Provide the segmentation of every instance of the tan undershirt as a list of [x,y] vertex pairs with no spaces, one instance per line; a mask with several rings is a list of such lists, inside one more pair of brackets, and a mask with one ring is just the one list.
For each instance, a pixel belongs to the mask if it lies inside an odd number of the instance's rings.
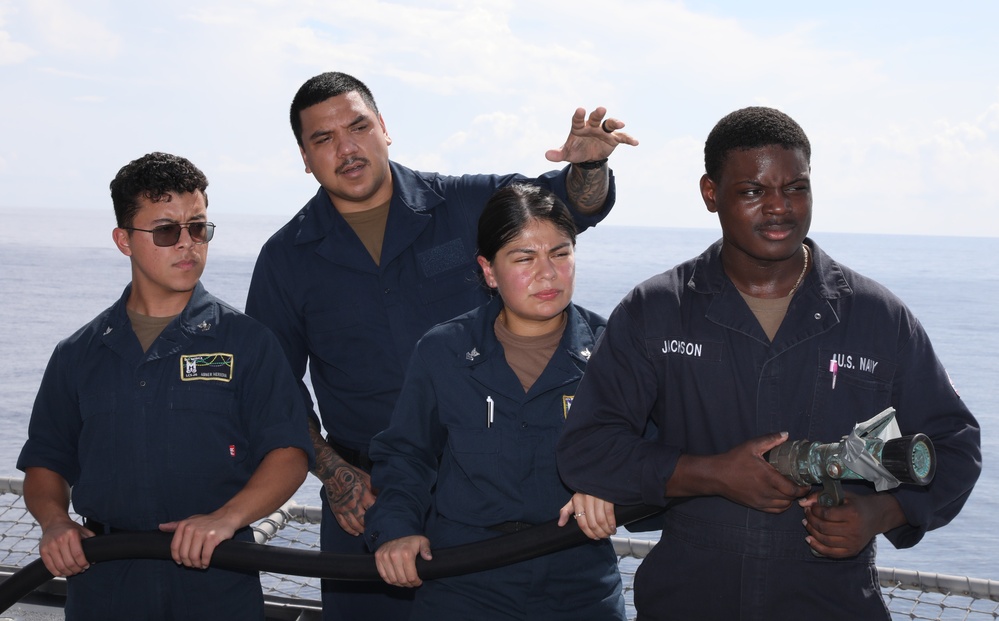
[[147,316],[126,308],[126,311],[134,331],[145,353],[165,328],[177,315],[166,317],[155,317]]
[[526,394],[545,369],[561,340],[566,324],[566,316],[563,312],[561,324],[550,333],[536,336],[522,336],[512,333],[501,320],[502,315],[498,316],[494,325],[494,329],[497,339],[503,346],[507,363],[516,374]]
[[739,291],[740,294],[756,317],[761,326],[771,342],[772,342],[787,312],[792,296],[786,296],[779,298],[758,298]]
[[377,265],[379,265],[389,209],[390,201],[366,211],[341,214],[354,231]]

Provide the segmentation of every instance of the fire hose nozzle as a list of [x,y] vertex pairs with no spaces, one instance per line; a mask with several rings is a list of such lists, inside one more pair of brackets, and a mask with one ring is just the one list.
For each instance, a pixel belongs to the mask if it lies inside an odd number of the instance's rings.
[[924,486],[931,482],[936,468],[935,450],[929,437],[921,433],[887,440],[871,437],[862,440],[856,436],[848,437],[839,442],[825,444],[806,440],[787,442],[769,451],[768,462],[782,474],[799,485],[821,484],[826,488],[821,501],[828,506],[842,503],[842,490],[838,482],[843,479],[862,479],[874,482],[878,490],[889,489],[903,483]]

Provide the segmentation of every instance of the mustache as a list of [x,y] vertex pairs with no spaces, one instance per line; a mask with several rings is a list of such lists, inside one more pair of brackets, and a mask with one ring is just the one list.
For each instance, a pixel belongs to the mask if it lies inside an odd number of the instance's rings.
[[366,165],[370,164],[369,159],[362,157],[350,157],[341,164],[337,169],[338,174],[355,165],[358,163],[362,163]]

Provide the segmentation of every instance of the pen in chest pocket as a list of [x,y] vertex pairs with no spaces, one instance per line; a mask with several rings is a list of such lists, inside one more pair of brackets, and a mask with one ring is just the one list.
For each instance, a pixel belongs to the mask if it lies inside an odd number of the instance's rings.
[[831,385],[831,389],[835,390],[839,364],[836,359],[831,359],[829,365],[829,371],[832,375]]
[[491,396],[486,396],[487,422],[487,428],[491,427],[494,417],[494,402]]

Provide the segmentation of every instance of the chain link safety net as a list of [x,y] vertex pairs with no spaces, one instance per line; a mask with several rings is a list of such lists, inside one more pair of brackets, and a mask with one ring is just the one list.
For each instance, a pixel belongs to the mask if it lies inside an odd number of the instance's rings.
[[[941,621],[999,621],[999,581],[878,567],[883,596],[894,621],[912,620]],[[38,558],[38,542],[41,532],[22,500],[22,480],[18,478],[0,478],[0,580]],[[310,550],[319,549],[319,534],[320,508],[290,502],[277,511],[252,525],[256,542],[270,545]],[[265,598],[317,609],[321,605],[319,579],[262,572],[261,577]],[[654,545],[654,541],[620,537],[612,537],[625,587],[626,606],[630,619],[635,617],[631,585],[635,570]],[[75,513],[71,513],[74,519],[81,521]]]

